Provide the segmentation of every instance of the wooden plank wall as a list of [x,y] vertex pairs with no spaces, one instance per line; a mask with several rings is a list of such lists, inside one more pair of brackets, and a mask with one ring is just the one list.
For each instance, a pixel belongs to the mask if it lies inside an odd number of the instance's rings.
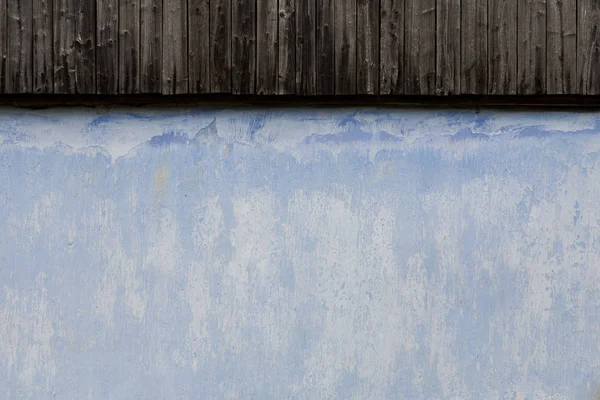
[[217,93],[271,95],[461,95],[600,95],[600,0],[0,0],[0,93],[111,94],[159,93],[164,95]]

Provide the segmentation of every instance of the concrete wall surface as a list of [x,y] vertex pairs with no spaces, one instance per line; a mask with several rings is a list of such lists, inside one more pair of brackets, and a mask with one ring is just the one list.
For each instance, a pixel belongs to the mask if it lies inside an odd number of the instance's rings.
[[593,399],[600,384],[600,113],[518,111],[361,108],[203,109],[188,106],[180,108],[67,108],[35,110],[0,107],[0,399]]

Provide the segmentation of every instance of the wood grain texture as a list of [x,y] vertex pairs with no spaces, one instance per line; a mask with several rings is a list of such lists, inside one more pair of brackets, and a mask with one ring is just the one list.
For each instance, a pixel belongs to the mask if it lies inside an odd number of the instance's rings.
[[296,51],[295,47],[296,43],[296,33],[295,0],[279,0],[278,39],[279,45],[278,68],[278,94],[294,94],[296,89],[295,75],[296,69],[295,63],[296,61]]
[[162,0],[140,0],[140,83],[140,93],[160,93],[162,89],[162,70],[162,10]]
[[529,0],[518,2],[518,37],[517,68],[518,78],[517,93],[523,95],[537,95],[544,94],[546,90],[546,0]]
[[316,17],[316,1],[296,0],[296,94],[301,95],[312,95],[316,94]]
[[97,41],[96,52],[96,89],[98,94],[118,94],[119,60],[118,31],[118,23],[119,7],[118,0],[99,0],[97,4],[97,17],[96,37]]
[[210,90],[210,0],[188,0],[188,20],[189,56],[188,60],[189,78],[189,93],[208,93]]
[[405,49],[405,42],[404,38],[405,26],[405,0],[381,0],[380,7],[380,94],[400,94],[404,93],[405,60],[404,61]]
[[488,0],[488,37],[489,46],[488,51],[488,93],[495,95],[507,94],[512,95],[516,94],[517,88],[517,27],[515,22],[517,21],[517,0]]
[[600,1],[596,0],[578,0],[578,19],[577,24],[578,28],[577,39],[577,73],[578,89],[580,94],[591,95],[596,95],[600,94]]
[[460,18],[456,17],[460,15],[461,5],[461,0],[437,0],[436,24],[437,24],[436,32],[437,36],[436,41],[436,94],[441,95],[450,95],[460,93],[461,71],[461,45],[460,41],[461,37],[461,29]]
[[75,92],[85,94],[94,94],[96,89],[95,58],[95,37],[96,15],[96,1],[92,0],[82,1],[72,0],[73,4],[71,8],[75,10],[76,32],[75,39],[73,45],[76,50],[74,54],[75,58],[76,79],[75,84]]
[[260,95],[269,95],[277,93],[278,59],[279,54],[278,43],[278,0],[260,0],[257,4],[257,84],[256,93]]
[[143,93],[160,93],[162,89],[162,70],[162,17],[163,13],[162,0],[140,0],[140,91]]
[[8,39],[7,26],[7,0],[0,0],[0,94],[5,93],[6,91],[6,81],[7,53],[7,43]]
[[[140,65],[140,33],[139,29],[140,23],[140,0],[119,0],[119,93],[124,94],[139,93],[140,87],[139,75]],[[187,19],[184,25],[187,28]]]
[[32,81],[32,91],[35,93],[52,93],[53,89],[53,52],[52,33],[53,29],[52,0],[32,0],[32,6],[33,52]]
[[357,0],[357,32],[356,36],[357,42],[357,86],[356,90],[358,94],[379,94],[379,41],[380,30],[379,21],[380,17],[379,0]]
[[95,53],[96,7],[96,1],[90,0],[86,1],[70,0],[54,0],[54,93],[93,94],[96,90],[96,77],[95,68],[96,64]]
[[256,7],[255,0],[234,0],[232,14],[232,62],[231,66],[232,72],[232,92],[235,94],[253,94],[255,90],[256,43],[256,26],[255,11]]
[[170,94],[201,93],[328,95],[380,94],[433,95],[483,94],[500,95],[600,95],[600,0],[0,0],[0,93],[114,94],[157,93]]
[[488,45],[487,35],[488,29],[488,19],[487,0],[461,0],[461,72],[460,85],[462,94],[486,94],[488,79],[487,73],[488,63],[487,49]]
[[335,42],[335,93],[341,95],[347,95],[356,94],[356,0],[339,0],[335,2],[334,38]]
[[54,0],[54,17],[53,35],[54,65],[54,93],[60,94],[65,93],[74,92],[74,61],[73,50],[70,43],[73,41],[72,24],[72,19],[70,16],[70,0]]
[[317,94],[322,95],[333,95],[335,92],[335,61],[334,38],[335,15],[334,6],[334,0],[322,0],[317,2],[316,11],[316,43],[317,65],[316,83],[317,87]]
[[183,94],[188,92],[188,61],[187,57],[188,53],[187,32],[187,4],[186,0],[164,0],[163,5],[163,29],[162,68],[162,94]]
[[405,93],[415,95],[431,95],[435,94],[435,80],[436,68],[435,63],[436,53],[435,49],[436,31],[435,27],[436,23],[436,0],[406,0],[405,31]]
[[231,0],[211,0],[210,4],[211,20],[210,18],[211,28],[210,66],[211,76],[211,93],[230,93],[232,89],[231,83]]
[[32,5],[31,0],[8,0],[8,14],[7,28],[8,36],[8,48],[6,88],[6,93],[27,93],[32,91],[32,78],[33,74],[32,67]]
[[576,35],[577,25],[577,0],[547,0],[547,65],[546,69],[547,79],[547,94],[573,94],[576,92],[577,60],[577,39]]

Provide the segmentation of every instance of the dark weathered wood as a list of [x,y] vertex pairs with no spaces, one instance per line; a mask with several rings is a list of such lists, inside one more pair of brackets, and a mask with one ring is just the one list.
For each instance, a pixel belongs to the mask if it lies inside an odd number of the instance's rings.
[[231,66],[232,72],[232,92],[235,94],[253,94],[255,90],[256,41],[255,36],[256,23],[255,14],[256,5],[254,0],[234,0],[232,14],[232,62]]
[[32,5],[31,0],[8,0],[8,21],[7,25],[8,35],[8,52],[7,75],[7,93],[27,93],[32,91]]
[[[140,23],[140,0],[119,0],[119,92],[123,94],[135,93],[139,93],[139,61],[140,33],[139,29]],[[185,20],[184,29],[187,29],[187,20]]]
[[577,4],[576,0],[547,0],[547,77],[547,94],[574,94],[576,89],[577,63],[577,40],[576,36],[577,24]]
[[342,95],[356,94],[356,0],[337,0],[335,4],[334,39],[335,41],[335,93]]
[[596,0],[578,0],[578,19],[577,24],[578,28],[577,39],[577,73],[578,89],[580,94],[595,95],[600,95],[600,1]]
[[460,15],[461,4],[461,0],[437,0],[437,7],[436,18],[437,24],[436,55],[436,93],[440,95],[450,95],[460,93],[461,54],[460,31],[460,18],[456,17]]
[[278,0],[259,0],[257,4],[257,82],[256,93],[262,95],[277,94],[278,57],[279,55],[278,44]]
[[466,94],[486,94],[488,81],[487,72],[488,63],[487,48],[487,25],[488,21],[487,0],[462,0],[461,5],[461,76],[460,81],[461,93]]
[[96,89],[95,58],[95,37],[96,15],[96,0],[90,0],[84,1],[72,0],[74,4],[72,8],[75,10],[76,32],[75,39],[73,45],[75,49],[75,67],[76,71],[75,75],[76,79],[75,85],[76,93],[89,94],[94,94]]
[[496,95],[504,94],[508,94],[512,95],[516,94],[517,84],[517,28],[516,24],[517,18],[517,0],[488,0],[488,16],[489,26],[488,33],[489,37],[488,60],[488,93]]
[[162,89],[161,81],[162,77],[162,17],[163,13],[162,4],[162,0],[140,0],[140,72],[139,77],[141,93],[160,93]]
[[231,7],[231,0],[211,0],[210,4],[211,16],[210,20],[211,26],[210,66],[211,78],[211,92],[216,93],[231,93]]
[[526,1],[519,1],[518,6],[518,47],[517,60],[518,76],[517,93],[522,95],[537,94],[544,94],[546,90],[546,0],[530,0]]
[[381,0],[380,21],[381,21],[380,36],[380,94],[400,94],[404,93],[405,62],[404,57],[405,43],[404,39],[405,25],[405,0]]
[[32,91],[35,93],[51,93],[53,90],[53,65],[52,20],[52,0],[33,0],[32,4],[33,54]]
[[206,93],[210,91],[210,0],[188,0],[188,20],[189,26],[188,30],[189,44],[189,93]]
[[72,0],[54,0],[54,93],[94,94],[96,90],[95,54],[96,4],[93,0],[84,1]]
[[0,93],[6,93],[6,76],[7,54],[7,42],[8,38],[7,29],[7,0],[0,0]]
[[187,57],[188,53],[187,40],[187,0],[167,0],[163,2],[163,31],[162,64],[162,94],[182,94],[188,92],[188,61]]
[[116,94],[118,90],[119,64],[118,43],[118,19],[119,9],[118,0],[99,0],[97,3],[97,22],[96,37],[97,41],[96,60],[96,73],[97,77],[96,86],[97,93],[102,94]]
[[600,95],[600,0],[0,0],[0,93],[54,93],[93,94],[162,93],[166,94],[203,93],[330,95],[375,94],[440,95],[464,94],[523,95],[564,94]]
[[435,79],[436,69],[435,65],[436,13],[436,0],[406,0],[405,31],[405,94],[431,95],[435,94]]
[[296,59],[295,36],[296,35],[295,0],[279,0],[279,38],[278,75],[278,94],[294,94],[296,89],[295,76],[296,67],[295,64]]
[[54,93],[65,93],[74,92],[74,61],[73,50],[70,45],[73,37],[71,19],[69,13],[70,0],[54,0],[53,5],[53,13],[54,17],[53,28],[54,72]]
[[316,10],[314,1],[300,0],[296,0],[296,26],[297,30],[296,39],[296,93],[300,95],[316,95]]
[[335,91],[335,62],[334,39],[334,23],[335,19],[334,4],[334,0],[318,0],[316,7],[316,39],[317,71],[316,79],[317,89],[317,94],[322,95],[333,95]]
[[357,0],[357,67],[357,93],[362,94],[379,94],[379,38],[380,30],[379,21],[380,15],[379,4],[379,0]]
[[73,4],[72,9],[75,9],[76,33],[73,46],[76,50],[74,54],[75,58],[75,92],[85,94],[94,94],[96,89],[95,58],[95,37],[96,15],[96,0],[91,0],[83,1],[73,0]]

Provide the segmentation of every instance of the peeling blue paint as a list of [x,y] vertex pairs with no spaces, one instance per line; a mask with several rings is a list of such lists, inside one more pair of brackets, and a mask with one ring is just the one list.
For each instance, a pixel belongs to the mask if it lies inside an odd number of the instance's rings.
[[592,399],[600,383],[600,295],[600,114],[398,109],[187,109],[55,109],[34,111],[0,108],[0,303],[0,397],[10,399],[232,398],[505,399]]
[[186,144],[189,142],[189,138],[185,132],[169,132],[161,135],[152,137],[148,143],[152,146],[156,146],[158,147],[163,146],[167,146],[173,144]]

